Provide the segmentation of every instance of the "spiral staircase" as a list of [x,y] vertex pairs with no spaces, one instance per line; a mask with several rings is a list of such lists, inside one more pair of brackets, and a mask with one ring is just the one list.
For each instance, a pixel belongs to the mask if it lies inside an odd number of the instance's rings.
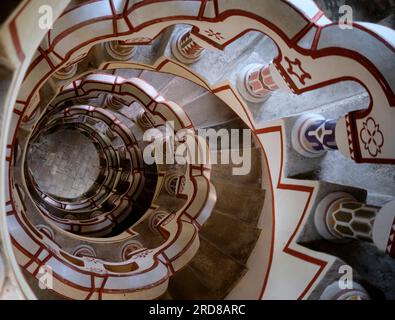
[[[395,31],[379,24],[356,22],[341,26],[327,17],[312,0],[164,0],[22,1],[9,3],[0,32],[1,52],[1,205],[0,298],[5,299],[352,299],[395,299],[395,144],[393,140],[395,117],[394,79]],[[353,287],[343,289],[337,285],[346,272],[353,273]],[[54,21],[52,28],[43,28],[40,24],[49,12]]]

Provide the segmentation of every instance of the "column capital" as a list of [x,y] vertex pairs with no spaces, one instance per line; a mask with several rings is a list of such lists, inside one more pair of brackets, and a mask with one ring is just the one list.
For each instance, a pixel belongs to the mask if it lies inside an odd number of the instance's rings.
[[179,173],[171,173],[165,177],[165,181],[164,185],[165,189],[169,195],[177,195],[180,190],[179,190],[182,185],[183,177],[183,175]]
[[173,37],[171,44],[171,48],[172,52],[176,59],[185,64],[189,64],[193,63],[197,61],[201,58],[203,54],[205,49],[198,44],[194,41],[191,34],[191,30],[187,29],[188,30],[182,30]]
[[376,246],[378,250],[395,259],[395,201],[390,202],[381,208],[357,201],[352,195],[344,192],[335,192],[327,195],[318,203],[314,216],[314,222],[316,229],[321,236],[329,241],[338,242],[343,242],[348,239],[353,239],[371,242]]
[[292,147],[300,154],[309,158],[313,158],[322,156],[329,150],[337,150],[337,147],[335,133],[337,120],[327,119],[321,115],[306,113],[299,117],[295,123],[292,130]]
[[[345,236],[335,228],[340,226],[340,231],[344,230],[343,229],[343,223],[348,224],[353,218],[351,213],[343,213],[341,209],[343,203],[350,203],[358,201],[353,196],[347,193],[343,192],[335,192],[327,195],[319,202],[315,211],[314,220],[315,226],[319,234],[324,238],[330,241],[340,241],[345,240]],[[352,231],[350,231],[350,235],[353,235]],[[349,211],[346,208],[345,211]],[[339,218],[339,220],[335,219]]]
[[155,234],[159,234],[160,232],[158,228],[159,225],[162,220],[169,216],[169,213],[159,210],[154,212],[153,212],[150,216],[148,220],[149,225],[149,229]]
[[131,59],[135,52],[135,46],[132,45],[127,42],[129,41],[114,40],[116,41],[110,41],[105,43],[104,46],[108,55],[117,60],[126,61]]
[[118,110],[122,108],[124,105],[124,103],[110,94],[107,94],[105,98],[104,104],[106,107],[107,108],[114,110]]
[[147,115],[146,111],[142,110],[140,110],[136,117],[136,121],[139,126],[144,129],[148,129],[153,127]]
[[145,248],[144,247],[138,240],[131,240],[124,245],[121,250],[121,259],[124,261],[126,261],[130,259],[135,251]]
[[96,253],[93,247],[88,245],[82,245],[78,246],[74,249],[73,254],[74,255],[78,257],[90,257],[94,258],[96,257]]
[[248,101],[255,103],[259,103],[263,102],[269,98],[272,92],[279,89],[279,87],[273,78],[270,68],[271,68],[271,64],[263,65],[265,64],[251,64],[243,68],[240,73],[237,80],[237,87],[242,97]]
[[53,77],[60,80],[66,80],[72,78],[77,72],[78,67],[78,63],[75,63],[60,69],[54,73]]

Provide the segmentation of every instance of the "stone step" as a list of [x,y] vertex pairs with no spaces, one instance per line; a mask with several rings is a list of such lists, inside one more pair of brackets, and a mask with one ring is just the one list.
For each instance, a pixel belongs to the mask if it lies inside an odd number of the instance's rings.
[[140,75],[140,79],[144,80],[145,81],[155,88],[160,94],[162,90],[174,76],[169,74],[152,71],[146,70],[144,70]]
[[165,56],[165,52],[167,49],[170,43],[170,39],[171,39],[176,25],[172,25],[163,30],[161,34],[158,38],[160,38],[157,44],[153,46],[152,47],[151,59],[154,63],[155,62],[160,58],[164,56]]
[[[189,68],[197,73],[207,80],[211,84],[216,84],[226,81],[231,83],[236,88],[236,84],[238,76],[245,66],[255,63],[269,64],[278,54],[277,47],[271,39],[258,32],[249,32],[227,46],[223,52],[215,50],[206,50],[204,54],[200,60],[190,65]],[[275,92],[268,100],[263,103],[252,103],[244,101],[252,111],[253,117],[257,124],[299,113],[313,110],[323,105],[340,101],[365,92],[364,88],[358,84],[350,81],[331,85],[299,95],[293,95],[288,92],[279,90]],[[170,44],[168,44],[165,55],[174,59],[171,53]],[[174,35],[177,34],[178,30],[186,28],[186,26],[178,25],[175,29]],[[369,107],[368,105],[359,108]],[[339,112],[344,111],[340,108]],[[292,108],[288,107],[292,104]]]
[[151,178],[155,180],[156,182],[158,173],[157,166],[154,164],[150,164],[152,165],[145,164],[144,167],[144,173],[146,177],[147,178]]
[[212,290],[203,284],[199,278],[196,273],[189,265],[184,268],[173,275],[170,279],[169,284],[168,291],[173,299],[180,300],[190,300],[205,299],[214,300],[221,299]]
[[217,201],[214,209],[223,212],[233,216],[238,219],[250,224],[256,226],[262,211],[265,197],[265,191],[259,188],[243,185],[238,185],[228,182],[230,181],[216,179],[213,183],[216,189],[217,195]]
[[154,204],[161,207],[161,209],[162,209],[169,212],[173,212],[178,211],[182,207],[185,202],[185,199],[170,195],[165,191],[162,191],[154,201]]
[[137,116],[140,112],[144,110],[142,106],[140,106],[140,104],[136,102],[133,102],[130,106],[126,106],[121,108],[122,109],[117,110],[116,114],[120,114],[127,118],[130,121],[134,123]]
[[135,205],[143,206],[145,207],[149,206],[152,200],[152,198],[155,192],[156,182],[157,181],[154,175],[151,177],[149,175],[145,174],[145,178],[144,185],[143,189],[136,202]]
[[174,76],[167,74],[168,77],[166,85],[160,90],[161,95],[167,100],[172,101],[176,103],[181,106],[182,106],[193,100],[208,91],[206,89],[198,85],[193,82],[183,78]]
[[209,220],[204,225],[200,232],[201,237],[206,239],[215,244],[224,253],[232,257],[242,264],[246,263],[259,237],[261,230],[235,218],[235,217],[219,211],[215,210],[213,211]]
[[[217,296],[222,299],[230,292],[247,270],[245,266],[223,252],[216,246],[209,241],[201,237],[200,240],[200,246],[197,253],[190,263],[191,268],[195,271],[201,282],[213,292]],[[198,297],[202,299],[206,297]]]
[[197,128],[205,128],[214,126],[222,124],[235,119],[237,116],[224,102],[211,93],[206,90],[204,93],[198,96],[193,99],[189,99],[187,102],[182,105],[183,108]]
[[140,78],[151,84],[167,100],[172,101],[183,107],[190,118],[196,127],[208,127],[224,123],[237,118],[237,115],[223,102],[213,94],[200,86],[186,79],[167,74],[162,74],[150,71],[143,71]]
[[[212,159],[216,159],[217,164],[213,164],[211,170],[211,180],[214,181],[218,179],[222,179],[231,180],[232,183],[246,185],[246,184],[251,185],[259,186],[261,182],[262,172],[263,168],[262,167],[261,153],[260,148],[254,148],[235,150],[224,150],[211,153]],[[240,170],[234,172],[233,168],[241,168],[242,166],[248,169],[248,163],[250,157],[251,160],[250,171],[246,174],[240,175],[235,175],[235,173],[244,173]],[[235,160],[238,160],[238,154],[243,160],[243,164],[234,164],[232,161],[232,153],[236,154]],[[228,154],[230,160],[230,164],[221,163],[221,157]],[[248,154],[250,151],[250,156]]]
[[[196,72],[211,84],[216,84],[223,81],[228,81],[231,73],[243,68],[245,65],[245,57],[250,55],[252,51],[263,52],[267,56],[266,60],[271,60],[276,54],[276,46],[269,43],[272,42],[269,38],[258,32],[249,32],[228,45],[223,51],[210,49],[206,49],[201,59],[187,66],[192,70]],[[169,41],[164,51],[164,55],[169,58],[176,60],[171,51],[171,41]],[[171,37],[177,36],[178,32],[183,29],[190,29],[190,26],[182,25],[180,24],[175,27]]]
[[116,75],[122,77],[126,79],[133,78],[139,78],[143,70],[137,69],[118,69],[113,72],[115,76]]
[[162,245],[165,241],[164,237],[159,233],[155,233],[149,228],[149,224],[148,219],[145,219],[137,224],[133,227],[133,231],[138,233],[139,235],[139,240],[143,245],[146,248],[156,248]]
[[[245,147],[243,141],[243,137],[244,133],[242,129],[249,130],[244,123],[239,117],[221,124],[208,127],[204,127],[204,129],[212,129],[215,131],[207,131],[205,134],[212,138],[209,144],[210,150],[220,150],[237,149]],[[254,144],[252,136],[250,138],[252,147]],[[215,145],[215,139],[217,137],[217,142]],[[200,137],[204,134],[199,133]],[[234,129],[232,137],[232,129]]]
[[153,65],[162,54],[162,50],[163,44],[168,42],[167,35],[166,37],[166,30],[154,39],[147,45],[136,45],[135,47],[136,51],[131,59],[133,62],[137,62],[142,65]]

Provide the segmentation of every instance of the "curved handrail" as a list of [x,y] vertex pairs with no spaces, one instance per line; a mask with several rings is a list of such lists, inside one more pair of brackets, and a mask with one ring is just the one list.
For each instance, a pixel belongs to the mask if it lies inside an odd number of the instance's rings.
[[[62,267],[78,268],[81,272],[89,268],[90,262],[100,269],[99,273],[104,273],[110,278],[113,270],[128,270],[127,275],[122,273],[115,273],[114,276],[123,278],[123,286],[133,278],[141,285],[135,289],[136,284],[127,287],[109,289],[108,294],[119,297],[125,294],[135,297],[142,297],[142,292],[151,292],[157,285],[156,297],[162,293],[168,276],[183,267],[195,254],[199,244],[197,233],[200,227],[209,216],[216,200],[214,188],[209,181],[210,173],[210,165],[193,165],[193,151],[197,148],[208,148],[206,142],[199,141],[189,119],[176,104],[166,102],[153,88],[144,82],[134,79],[129,80],[112,77],[112,83],[108,82],[98,83],[102,86],[107,85],[114,87],[114,82],[123,89],[119,92],[123,93],[131,90],[150,106],[155,102],[160,108],[146,109],[152,114],[158,126],[168,120],[175,120],[175,132],[182,129],[195,140],[196,146],[191,151],[187,144],[189,169],[185,176],[186,183],[183,192],[187,199],[185,205],[179,211],[175,213],[171,221],[166,221],[166,225],[160,226],[165,230],[168,237],[162,245],[155,249],[147,250],[132,255],[130,259],[123,263],[106,262],[96,259],[81,262],[75,257],[65,253],[54,244],[52,250],[60,253],[54,256],[58,261],[62,260]],[[41,244],[40,240],[34,241],[33,231],[25,219],[17,219],[21,213],[17,211],[14,216],[26,234],[32,240],[24,239],[20,246],[21,234],[16,235],[11,231],[17,249],[26,256],[30,256],[33,252],[27,252],[25,244],[31,241]],[[69,288],[73,282],[72,278],[62,279],[61,273],[54,269],[55,278],[63,284],[55,286],[54,290],[60,294],[74,298],[79,296]],[[102,111],[90,106],[75,106],[64,110],[64,115],[69,116],[81,114],[98,115],[106,121]],[[147,277],[154,270],[163,270],[163,266],[168,268],[170,273],[162,274],[160,282],[156,277]],[[45,243],[47,247],[51,240],[46,238],[44,234]],[[92,86],[92,82],[82,81],[86,85]],[[146,267],[142,267],[147,260],[151,261]],[[77,277],[74,282],[82,280]],[[89,288],[78,288],[83,291]],[[74,273],[81,277],[81,273]],[[105,287],[102,292],[107,292]],[[43,246],[39,250],[45,250]],[[96,270],[92,269],[91,274]],[[145,285],[141,284],[142,280]]]

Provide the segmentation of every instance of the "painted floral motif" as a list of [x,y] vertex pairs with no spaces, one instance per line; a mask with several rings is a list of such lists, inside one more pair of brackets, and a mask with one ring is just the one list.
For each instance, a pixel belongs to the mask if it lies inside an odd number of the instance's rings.
[[224,40],[224,38],[220,32],[214,32],[211,28],[205,31],[209,37],[214,37],[218,40]]
[[374,119],[370,117],[363,123],[363,127],[360,133],[360,138],[364,145],[365,150],[367,150],[372,157],[376,157],[378,154],[382,153],[382,148],[384,144],[384,137],[382,132],[381,132],[379,124],[376,123]]

